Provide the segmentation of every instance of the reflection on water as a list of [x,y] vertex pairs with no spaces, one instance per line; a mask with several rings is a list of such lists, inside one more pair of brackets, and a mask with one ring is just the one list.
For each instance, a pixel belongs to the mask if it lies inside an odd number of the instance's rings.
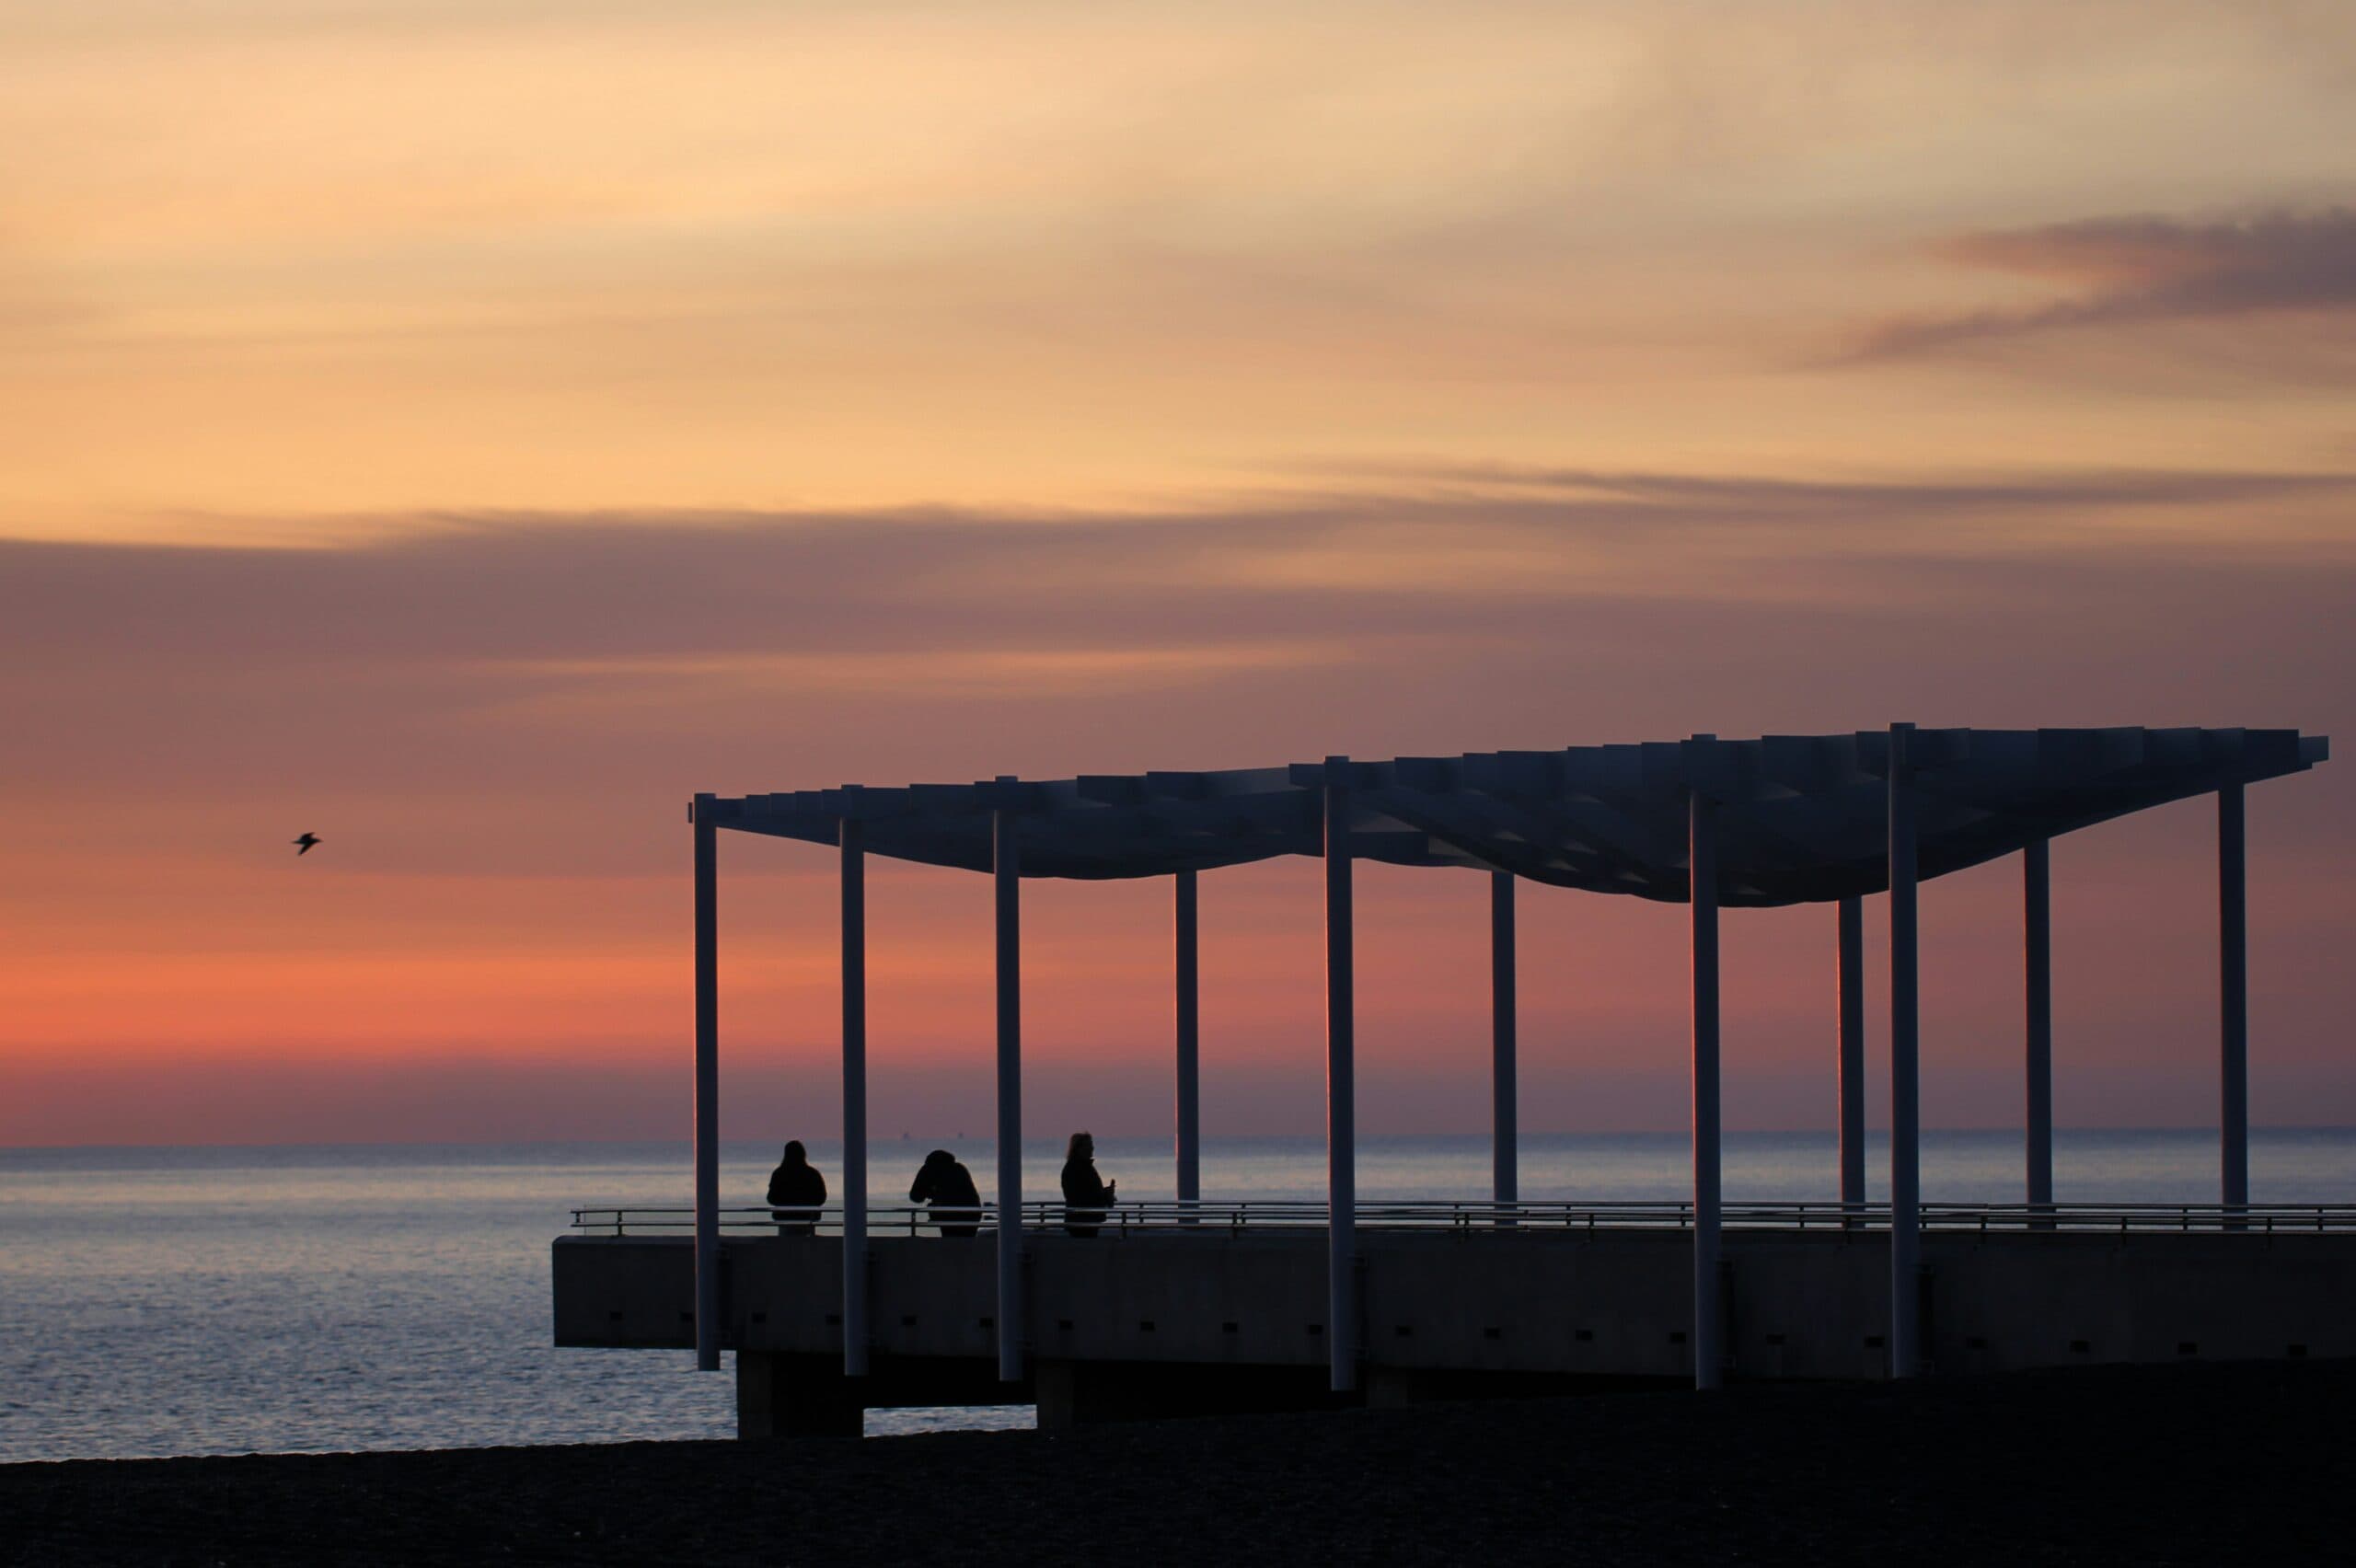
[[[686,1353],[558,1351],[549,1346],[548,1248],[572,1205],[684,1204],[689,1182],[680,1146],[0,1151],[0,1459],[726,1436],[733,1430],[733,1378],[693,1374]],[[2076,1132],[2057,1141],[2056,1195],[2066,1201],[2202,1201],[2214,1197],[2215,1136],[2206,1132]],[[1528,1136],[1520,1188],[1527,1200],[1677,1198],[1690,1188],[1687,1146],[1680,1136]],[[1359,1152],[1359,1191],[1369,1200],[1480,1196],[1487,1191],[1489,1150],[1478,1136],[1368,1139]],[[2262,1201],[2356,1200],[2356,1131],[2296,1129],[2253,1135],[2253,1197]],[[1834,1197],[1833,1146],[1828,1134],[1748,1134],[1727,1138],[1725,1182],[1728,1199]],[[1325,1185],[1322,1145],[1290,1139],[1208,1141],[1203,1163],[1206,1197],[1315,1200]],[[1932,1201],[2012,1201],[2022,1182],[2017,1134],[1940,1133],[1925,1136],[1923,1196]],[[1172,1196],[1166,1141],[1103,1138],[1098,1163],[1130,1199]],[[874,1412],[870,1432],[1031,1424],[1029,1410]],[[775,1149],[767,1144],[728,1149],[723,1202],[757,1203]],[[930,1143],[912,1140],[876,1150],[871,1191],[894,1202]],[[1026,1191],[1053,1194],[1062,1150],[1046,1143],[1026,1149]],[[980,1180],[990,1175],[986,1139],[964,1149]],[[836,1149],[814,1142],[813,1159],[836,1175]]]

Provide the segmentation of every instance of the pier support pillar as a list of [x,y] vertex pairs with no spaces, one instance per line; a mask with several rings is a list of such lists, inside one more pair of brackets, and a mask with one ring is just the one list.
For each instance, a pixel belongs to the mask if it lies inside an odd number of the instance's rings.
[[869,1331],[867,1303],[867,1198],[866,1011],[863,822],[848,814],[839,823],[843,1115],[842,1199],[842,1373],[847,1377],[863,1377],[869,1368]]
[[1315,1366],[1069,1360],[1040,1356],[1034,1365],[1034,1382],[1038,1428],[1046,1433],[1106,1424],[1263,1412],[1334,1409],[1354,1401],[1335,1399],[1325,1388],[1326,1379]]
[[1518,1202],[1518,1017],[1515,877],[1508,871],[1492,871],[1490,879],[1493,1020],[1493,1200],[1500,1205]]
[[1913,1378],[1920,1370],[1919,1172],[1919,1016],[1916,803],[1911,755],[1913,725],[1894,722],[1888,739],[1888,801],[1891,1027],[1890,1321],[1888,1339],[1890,1375],[1895,1378]]
[[716,902],[716,812],[713,794],[698,793],[692,803],[694,885],[694,972],[696,1000],[693,1159],[696,1357],[699,1371],[717,1371],[721,1363],[721,1287],[718,1218],[718,1128]]
[[1322,788],[1326,950],[1327,1099],[1329,1159],[1329,1230],[1327,1338],[1331,1390],[1348,1393],[1357,1388],[1357,1264],[1355,1233],[1354,956],[1349,787],[1350,763],[1346,757],[1332,756],[1325,759]]
[[1175,1069],[1175,1197],[1182,1205],[1198,1202],[1200,1194],[1199,1058],[1198,1001],[1199,997],[1197,872],[1189,869],[1174,874]]
[[1865,995],[1862,897],[1852,895],[1841,898],[1837,905],[1836,1055],[1839,1180],[1840,1199],[1843,1205],[1860,1205],[1865,1201]]
[[858,1384],[846,1377],[831,1356],[739,1350],[736,1362],[737,1435],[741,1440],[796,1436],[860,1437],[863,1433],[863,1411]]
[[997,1101],[997,1275],[995,1328],[999,1378],[1004,1382],[1021,1381],[1024,1375],[1022,1276],[1020,917],[1020,870],[1014,812],[1002,806],[992,814],[996,967]]
[[2050,1205],[2053,1200],[2052,1173],[2053,1138],[2051,1043],[2052,1040],[2050,840],[2038,837],[2024,847],[2026,1049],[2025,1121],[2026,1201],[2032,1205]]
[[1693,1324],[1692,1335],[1694,1387],[1709,1390],[1721,1386],[1724,1352],[1719,1297],[1721,1285],[1720,1020],[1717,864],[1715,803],[1698,788],[1689,795],[1689,880],[1692,981],[1692,1151],[1693,1180]]
[[2244,786],[2236,781],[2218,790],[2221,1043],[2221,1203],[2233,1206],[2246,1205],[2248,1199],[2247,1002],[2245,817]]

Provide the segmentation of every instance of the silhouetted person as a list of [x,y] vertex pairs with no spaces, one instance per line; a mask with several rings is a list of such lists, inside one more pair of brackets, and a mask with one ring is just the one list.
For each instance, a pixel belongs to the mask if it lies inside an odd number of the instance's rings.
[[1083,1237],[1094,1236],[1104,1216],[1104,1208],[1114,1201],[1117,1182],[1102,1180],[1093,1164],[1092,1135],[1080,1131],[1071,1136],[1061,1176],[1061,1186],[1066,1207],[1066,1229],[1069,1235]]
[[936,1149],[929,1153],[907,1194],[911,1202],[930,1204],[931,1216],[943,1237],[971,1238],[977,1233],[981,1199],[970,1171],[947,1150]]
[[796,1139],[784,1144],[782,1160],[770,1176],[766,1195],[780,1235],[806,1235],[814,1233],[819,1207],[827,1198],[827,1187],[822,1173],[809,1163],[803,1144]]

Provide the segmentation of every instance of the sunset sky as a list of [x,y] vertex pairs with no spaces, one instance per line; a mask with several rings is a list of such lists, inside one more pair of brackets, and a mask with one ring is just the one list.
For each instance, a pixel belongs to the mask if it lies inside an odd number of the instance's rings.
[[[1181,4],[745,5],[724,0],[0,0],[0,1144],[684,1137],[690,1037],[687,797],[763,790],[1879,727],[2229,723],[2356,737],[2356,6],[2317,4]],[[2057,1117],[2068,1124],[2198,1125],[2215,1114],[2214,812],[2196,801],[2056,846]],[[1682,1126],[1687,1090],[1683,910],[1533,887],[1523,895],[1525,1126],[1570,1130]],[[2252,791],[2252,1113],[2260,1123],[2356,1123],[2356,759]],[[1032,1124],[1143,1134],[1167,1125],[1168,885],[1028,888]],[[837,1117],[832,859],[821,848],[722,837],[725,1131],[822,1136]],[[1372,1132],[1485,1126],[1485,887],[1469,872],[1361,873],[1361,1119]],[[1296,859],[1204,878],[1205,1132],[1310,1133],[1322,1124],[1318,870]],[[872,873],[875,1126],[981,1138],[989,1124],[988,884],[977,876],[882,863]],[[2018,1115],[2018,869],[2004,862],[1925,887],[1925,1122],[2004,1126]],[[1832,914],[1823,907],[1727,917],[1727,1124],[1830,1124]]]

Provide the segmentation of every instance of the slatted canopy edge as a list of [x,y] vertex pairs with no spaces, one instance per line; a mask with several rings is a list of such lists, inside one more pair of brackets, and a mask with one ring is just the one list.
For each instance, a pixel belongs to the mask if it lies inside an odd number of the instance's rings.
[[[1553,885],[1686,903],[1689,800],[1697,793],[1715,802],[1723,905],[1759,907],[1838,900],[1887,889],[1890,735],[1880,732],[1682,741],[1353,762],[1346,779],[1351,857],[1400,865],[1484,869]],[[1151,877],[1323,852],[1324,762],[1261,768],[838,789],[705,799],[713,826],[833,846],[855,820],[870,853],[977,871],[993,868],[992,816],[1011,813],[1022,876],[1095,880]],[[1929,878],[1980,864],[2060,835],[2164,803],[2305,770],[2328,758],[2328,740],[2291,730],[2125,727],[2024,730],[1924,729],[1912,732],[1907,761],[1919,798],[1919,876]]]

